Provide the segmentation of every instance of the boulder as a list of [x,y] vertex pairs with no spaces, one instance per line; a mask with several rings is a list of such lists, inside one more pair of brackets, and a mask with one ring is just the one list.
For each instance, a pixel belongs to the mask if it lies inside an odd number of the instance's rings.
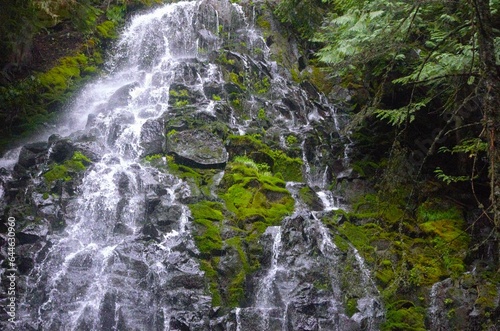
[[209,132],[195,129],[196,130],[188,130],[180,132],[176,132],[169,135],[167,141],[167,151],[175,155],[177,161],[188,166],[192,166],[202,168],[220,168],[224,166],[228,160],[228,154],[221,139]]
[[162,119],[148,119],[143,125],[141,131],[140,139],[140,143],[143,149],[143,156],[163,153],[165,148],[164,125]]
[[138,85],[137,81],[123,86],[118,89],[109,99],[108,106],[110,108],[122,107],[128,105],[128,104],[130,97],[130,91]]
[[37,164],[37,160],[39,157],[47,152],[48,146],[46,142],[38,142],[34,143],[31,143],[24,146],[21,149],[19,156],[18,164],[25,168],[29,168]]
[[68,159],[72,157],[74,152],[75,152],[75,148],[73,144],[67,140],[63,139],[61,139],[52,143],[50,149],[50,159],[58,163],[61,163]]

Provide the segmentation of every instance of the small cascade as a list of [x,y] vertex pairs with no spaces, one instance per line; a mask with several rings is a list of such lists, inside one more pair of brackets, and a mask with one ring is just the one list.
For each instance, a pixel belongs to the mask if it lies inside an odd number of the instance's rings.
[[236,331],[241,331],[241,323],[242,325],[241,318],[241,307],[240,309],[239,307],[235,309],[236,323]]
[[321,240],[319,247],[320,250],[323,255],[328,257],[332,259],[332,263],[339,263],[335,258],[339,251],[335,244],[333,242],[329,233],[329,231],[317,216],[316,212],[312,212],[311,215],[314,221],[314,225],[319,232]]
[[[452,280],[448,278],[442,281],[436,283],[431,287],[430,296],[430,304],[427,312],[428,324],[437,330],[449,330],[451,326],[445,300],[444,298],[447,298],[447,292],[451,286]],[[474,311],[470,313],[474,315]]]
[[272,253],[271,264],[266,276],[263,278],[261,286],[257,291],[256,296],[256,301],[255,306],[259,308],[269,308],[276,307],[276,299],[278,298],[277,294],[273,291],[274,283],[276,280],[276,275],[279,269],[282,269],[278,264],[278,259],[280,254],[281,246],[281,227],[277,226],[269,227],[265,230],[273,237]]

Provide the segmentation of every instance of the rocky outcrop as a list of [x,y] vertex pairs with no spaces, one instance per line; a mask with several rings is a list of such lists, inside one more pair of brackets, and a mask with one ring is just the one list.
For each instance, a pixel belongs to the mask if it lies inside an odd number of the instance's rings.
[[191,166],[206,168],[220,168],[224,166],[228,160],[228,154],[220,138],[209,132],[202,130],[185,130],[187,131],[176,132],[172,132],[168,135],[167,146],[167,151],[175,155],[178,161],[179,162]]

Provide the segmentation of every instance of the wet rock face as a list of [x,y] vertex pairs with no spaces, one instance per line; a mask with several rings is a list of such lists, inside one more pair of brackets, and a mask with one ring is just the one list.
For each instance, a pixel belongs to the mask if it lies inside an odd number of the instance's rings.
[[[167,11],[154,19],[157,23],[145,29],[140,50],[145,56],[133,54],[140,72],[125,72],[135,82],[109,88],[113,92],[91,113],[86,129],[67,138],[53,136],[49,141],[24,146],[12,177],[2,176],[4,212],[21,219],[18,250],[22,264],[20,287],[30,294],[21,310],[26,314],[20,326],[25,329],[60,329],[69,324],[78,330],[188,330],[192,331],[359,330],[376,330],[383,316],[374,286],[365,278],[353,250],[341,251],[335,247],[311,212],[326,207],[313,191],[324,187],[328,178],[335,178],[332,171],[343,170],[338,158],[343,152],[341,139],[333,124],[336,113],[311,84],[295,85],[282,75],[283,69],[269,59],[264,39],[256,33],[240,8],[226,1],[206,0],[195,5],[184,3],[171,5],[183,10],[172,15]],[[290,195],[284,190],[288,167],[276,164],[281,154],[294,159],[298,174],[296,181],[304,180],[312,192],[309,208],[279,222],[282,227],[266,233],[251,246],[239,233],[256,223],[254,236],[260,236],[263,216],[253,211],[246,224],[216,230],[235,216],[230,212],[204,216],[210,239],[231,236],[242,241],[241,247],[226,245],[213,250],[219,263],[212,269],[201,269],[203,255],[192,239],[195,234],[185,202],[205,198],[221,203],[223,170],[230,160],[228,149],[233,157],[247,157],[249,177],[259,170],[262,182],[257,190],[255,180],[242,183],[235,192],[244,196],[248,187],[255,190],[255,198],[245,208],[272,206]],[[258,260],[232,290],[244,292],[238,310],[224,302],[213,304],[212,287],[227,287],[228,279],[220,276],[219,284],[209,284],[210,273],[233,275],[250,266],[242,262],[251,250]],[[45,182],[42,174],[70,159],[77,150],[93,161],[84,171]],[[206,171],[202,179],[180,178],[173,175],[158,155],[158,169],[144,157],[164,153],[173,155],[177,164]],[[176,36],[170,45],[174,56],[161,65],[166,36],[162,29],[168,25]],[[228,136],[244,134],[252,144],[226,146]],[[207,182],[206,187],[191,188],[186,182],[190,184]],[[149,82],[143,70],[155,69]],[[185,21],[191,17],[194,30],[190,32]],[[74,321],[67,312],[82,312]],[[50,282],[52,275],[58,275],[58,281]],[[352,272],[342,272],[347,265]],[[301,174],[301,158],[305,175]]]
[[[495,316],[499,316],[500,298],[500,288],[487,279],[482,279],[474,272],[467,272],[458,279],[454,280],[450,279],[446,279],[434,284],[430,292],[430,299],[431,303],[427,313],[426,324],[428,328],[438,330],[482,330],[489,324],[484,321],[485,315],[493,318],[490,320],[495,320]],[[489,325],[488,328],[494,329],[494,325]]]
[[145,122],[141,128],[140,143],[143,149],[142,156],[164,153],[165,149],[164,125],[163,120],[159,119],[150,119]]
[[[302,214],[285,219],[277,233],[266,232],[262,238],[262,242],[267,252],[272,252],[273,258],[264,253],[262,262],[264,271],[268,267],[267,275],[254,278],[256,288],[253,306],[263,309],[270,304],[280,310],[280,314],[271,313],[269,316],[272,320],[281,315],[281,322],[291,330],[333,330],[340,327],[340,330],[377,330],[384,317],[384,310],[377,289],[370,279],[361,276],[366,270],[355,257],[355,252],[350,250],[344,252],[335,246],[326,230],[312,215]],[[356,303],[356,308],[348,307],[348,301]],[[280,244],[276,245],[276,235],[280,235]],[[269,271],[274,268],[273,277],[269,277]],[[258,285],[263,282],[268,282],[267,286]]]
[[205,168],[216,168],[223,167],[228,160],[228,154],[220,138],[209,132],[202,130],[187,130],[184,131],[172,133],[168,136],[167,147],[167,151],[174,154],[178,159],[180,163],[184,163],[189,166],[193,166]]

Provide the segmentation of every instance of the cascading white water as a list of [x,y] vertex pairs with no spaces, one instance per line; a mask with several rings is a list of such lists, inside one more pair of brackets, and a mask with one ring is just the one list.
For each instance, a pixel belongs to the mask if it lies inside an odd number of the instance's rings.
[[[50,235],[45,246],[37,253],[35,266],[27,280],[27,290],[20,308],[19,329],[70,330],[210,330],[213,314],[206,284],[195,257],[199,253],[192,241],[189,208],[180,202],[190,195],[189,186],[163,169],[159,170],[142,161],[145,155],[162,152],[163,130],[152,131],[154,147],[143,135],[150,128],[165,127],[163,122],[181,112],[223,122],[232,132],[243,134],[254,129],[258,110],[266,108],[274,128],[299,137],[298,145],[305,146],[305,137],[314,130],[313,125],[327,119],[337,121],[335,109],[327,104],[321,109],[309,100],[309,92],[288,81],[276,64],[270,61],[269,50],[262,36],[246,19],[242,8],[223,0],[206,0],[170,4],[133,18],[117,43],[114,55],[108,64],[109,74],[85,87],[68,114],[68,125],[60,125],[59,134],[69,136],[96,155],[96,160],[86,172],[76,198],[68,203],[64,231]],[[344,312],[339,282],[341,271],[339,250],[334,244],[328,230],[308,207],[297,202],[295,213],[280,226],[269,227],[265,235],[271,236],[269,264],[260,273],[254,293],[248,293],[248,303],[222,318],[228,330],[292,330],[297,323],[310,320],[321,330],[348,330],[356,320],[365,323],[365,311],[374,305],[358,301],[363,313],[350,319]],[[227,91],[227,68],[207,61],[208,53],[228,43],[228,39],[244,51],[223,51],[217,55],[231,55],[246,73],[267,77],[271,87],[264,95],[239,95],[247,113],[236,107],[229,107],[231,92]],[[303,157],[307,185],[314,187],[327,212],[337,209],[339,204],[327,186],[329,166],[320,162],[321,155],[316,155],[311,166],[304,151]],[[171,89],[176,85],[200,96],[188,108],[172,107]],[[213,177],[210,198],[219,199],[215,188],[224,176],[222,171]],[[298,190],[305,183],[288,183],[287,187],[298,201]],[[220,102],[212,95],[218,90],[227,99]],[[360,280],[362,286],[372,286],[368,276]],[[224,25],[227,36],[216,36]],[[295,251],[294,243],[300,244],[304,251]],[[245,89],[252,90],[251,81],[246,81]],[[150,226],[154,216],[158,225]]]
[[273,288],[277,272],[280,268],[278,261],[279,256],[281,248],[281,226],[274,226],[266,228],[266,232],[272,235],[273,239],[272,252],[271,264],[266,276],[262,280],[262,285],[258,290],[256,294],[256,302],[259,308],[272,308],[277,306],[276,300],[277,298],[277,293],[275,293]]
[[[169,88],[177,68],[186,58],[193,58],[197,56],[195,23],[197,2],[181,2],[162,7],[148,14],[135,17],[122,35],[117,45],[117,52],[112,61],[111,75],[88,86],[76,102],[75,111],[69,114],[73,122],[64,134],[85,127],[85,123],[75,123],[74,119],[89,117],[85,132],[90,133],[99,146],[101,157],[87,172],[79,189],[79,197],[71,206],[74,217],[66,219],[67,226],[63,232],[50,238],[52,245],[43,249],[38,254],[40,261],[28,279],[28,290],[20,309],[20,325],[36,327],[46,330],[136,330],[169,329],[169,312],[175,308],[161,292],[168,288],[169,258],[173,247],[181,242],[192,241],[187,228],[188,209],[177,202],[178,193],[187,189],[182,181],[139,163],[143,150],[141,131],[146,122],[158,118],[168,108]],[[167,207],[180,206],[180,215],[177,225],[164,235],[163,241],[145,246],[133,244],[144,235],[138,231],[145,222],[146,194],[159,185],[169,188],[161,197],[161,204]],[[184,269],[201,274],[196,265],[187,265]],[[184,263],[194,263],[189,259]]]

